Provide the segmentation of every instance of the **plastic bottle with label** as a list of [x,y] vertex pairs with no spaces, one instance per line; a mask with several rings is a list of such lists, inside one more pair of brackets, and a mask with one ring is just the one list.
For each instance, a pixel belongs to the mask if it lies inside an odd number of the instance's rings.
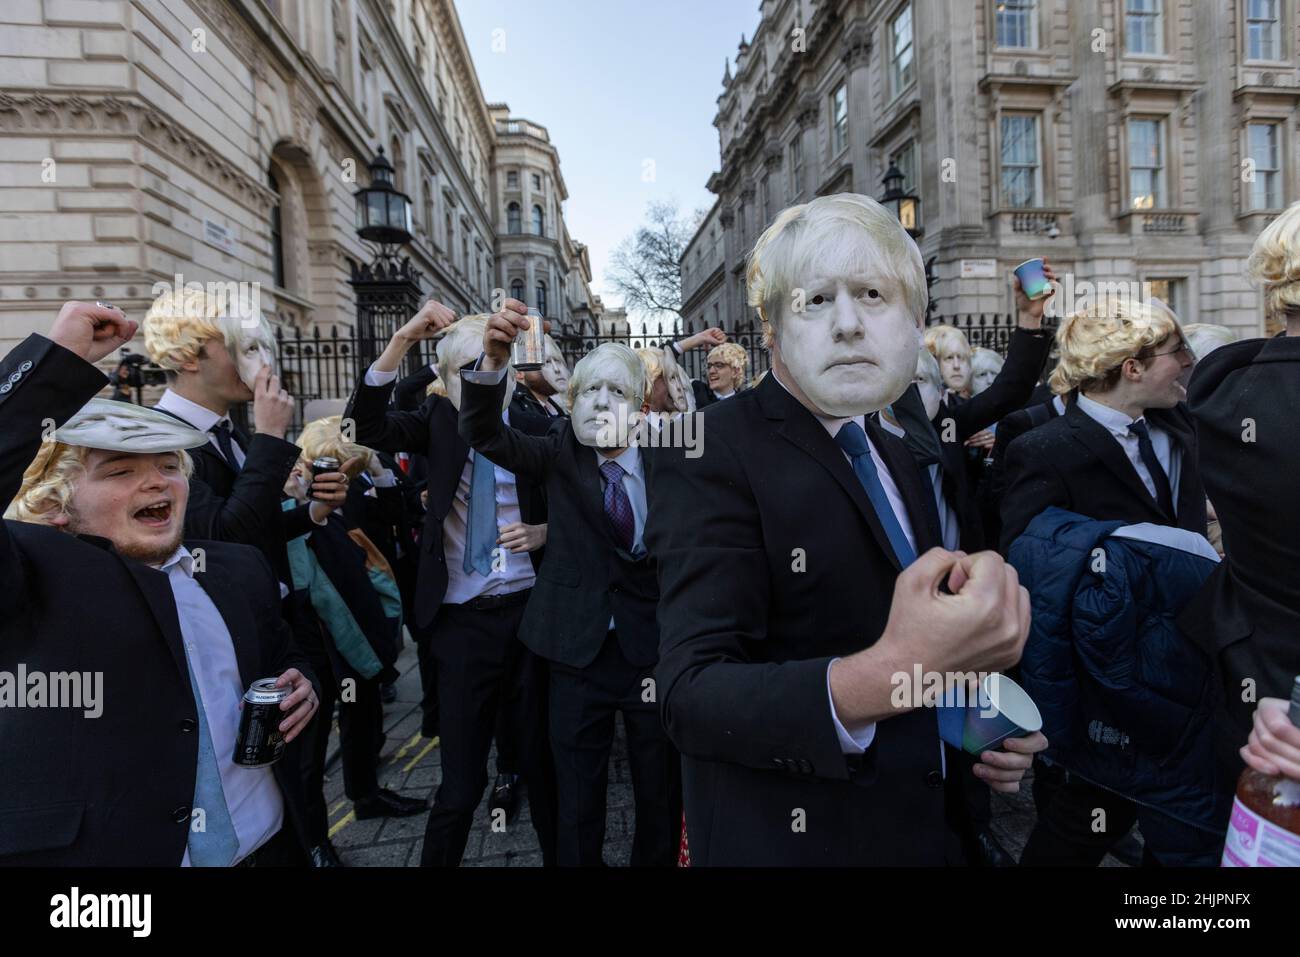
[[[1300,783],[1281,775],[1268,775],[1248,767],[1239,778],[1222,860],[1223,867],[1287,867],[1300,866]],[[1300,727],[1300,676],[1294,680],[1288,716],[1293,725]]]

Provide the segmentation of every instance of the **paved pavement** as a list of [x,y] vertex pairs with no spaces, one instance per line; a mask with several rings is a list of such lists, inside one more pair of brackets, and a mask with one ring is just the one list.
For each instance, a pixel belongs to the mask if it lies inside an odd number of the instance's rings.
[[[397,701],[385,706],[385,740],[380,763],[380,784],[403,795],[430,800],[440,780],[440,752],[437,740],[420,736],[419,683],[414,648],[408,641],[396,666],[403,673],[397,684]],[[342,770],[337,761],[337,723],[329,752],[325,790],[331,837],[344,862],[349,866],[418,867],[426,819],[424,815],[398,819],[357,820],[343,791]],[[463,864],[470,867],[542,866],[525,801],[515,821],[499,832],[490,826],[486,796],[476,814]],[[607,864],[626,867],[630,858],[633,817],[633,800],[626,754],[620,729],[611,763],[605,853]],[[1018,858],[1036,818],[1029,785],[1015,795],[993,794],[993,831],[1006,849]],[[488,761],[490,778],[495,776],[495,752]],[[1102,866],[1124,866],[1112,856]]]

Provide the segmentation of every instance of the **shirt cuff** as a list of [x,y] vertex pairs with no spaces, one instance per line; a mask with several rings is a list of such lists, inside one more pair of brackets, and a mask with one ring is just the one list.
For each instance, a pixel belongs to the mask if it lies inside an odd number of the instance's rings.
[[398,375],[398,371],[386,372],[382,372],[375,369],[373,364],[367,371],[365,375],[364,381],[367,386],[373,386],[380,387],[385,386],[396,381]]
[[836,712],[831,694],[830,679],[830,669],[838,659],[834,659],[828,664],[826,678],[828,702],[842,753],[848,755],[864,753],[873,742],[877,723],[872,722],[856,732],[851,732],[845,728]]
[[329,512],[327,510],[324,517],[318,519],[314,510],[315,501],[308,504],[308,511],[309,517],[313,523],[319,526],[323,526],[327,525]]
[[496,370],[482,370],[478,368],[484,356],[480,355],[479,359],[475,362],[475,370],[466,370],[461,373],[464,380],[472,384],[494,386],[504,380],[505,375],[508,370],[509,366]]
[[391,488],[397,485],[396,477],[390,469],[384,469],[382,473],[377,476],[371,476],[371,481],[374,486],[378,488]]

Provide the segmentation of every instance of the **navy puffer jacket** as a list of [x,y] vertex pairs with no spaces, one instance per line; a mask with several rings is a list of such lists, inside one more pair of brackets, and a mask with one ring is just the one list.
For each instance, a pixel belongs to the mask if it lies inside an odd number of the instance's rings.
[[[1176,627],[1176,618],[1216,566],[1217,558],[1203,537],[1176,528],[1097,521],[1054,507],[1043,512],[1011,546],[1008,557],[1031,596],[1032,625],[1020,667],[1024,687],[1039,707],[1050,746],[1045,756],[1072,773],[1197,828],[1222,834],[1226,827],[1233,788],[1231,782],[1217,782],[1210,722],[1219,688],[1211,661]],[[1160,826],[1158,816],[1140,817],[1142,831],[1150,842]]]

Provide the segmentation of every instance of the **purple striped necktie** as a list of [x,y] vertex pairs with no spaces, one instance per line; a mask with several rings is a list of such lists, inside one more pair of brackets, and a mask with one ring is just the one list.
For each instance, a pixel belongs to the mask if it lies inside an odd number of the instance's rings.
[[625,471],[616,461],[604,461],[599,467],[605,482],[603,502],[606,515],[615,534],[616,541],[626,550],[630,552],[633,546],[635,529],[635,521],[630,500],[622,482]]

